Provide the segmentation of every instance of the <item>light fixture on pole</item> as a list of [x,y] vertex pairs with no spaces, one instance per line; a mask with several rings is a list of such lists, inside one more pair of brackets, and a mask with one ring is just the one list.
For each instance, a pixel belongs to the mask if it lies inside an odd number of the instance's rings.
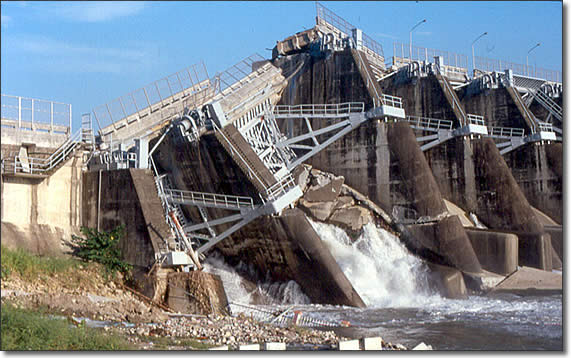
[[471,46],[472,48],[472,60],[473,70],[474,72],[476,68],[475,65],[475,60],[474,45],[479,39],[488,34],[488,32],[484,32],[473,41]]
[[527,53],[526,58],[526,75],[529,76],[529,68],[528,61],[529,53],[536,48],[539,47],[541,43],[538,43],[530,49]]
[[418,23],[411,29],[409,33],[410,41],[409,57],[411,64],[412,62],[412,33],[416,27],[417,27],[423,23],[424,23],[428,20],[424,19]]

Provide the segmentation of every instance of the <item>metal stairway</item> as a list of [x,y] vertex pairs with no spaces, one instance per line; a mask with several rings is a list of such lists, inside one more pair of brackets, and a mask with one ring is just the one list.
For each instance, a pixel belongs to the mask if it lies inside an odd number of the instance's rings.
[[72,136],[71,136],[63,143],[47,158],[39,158],[29,157],[25,154],[18,154],[11,158],[3,159],[2,174],[18,176],[31,176],[41,178],[47,177],[64,165],[67,160],[73,156],[76,150],[82,147],[84,137],[82,131],[78,131]]
[[459,122],[460,126],[465,126],[468,124],[468,120],[467,115],[462,106],[459,99],[446,78],[439,73],[435,73],[435,76],[444,94],[456,117]]
[[547,109],[549,113],[562,122],[563,117],[563,113],[562,108],[545,93],[539,89],[540,90],[534,91],[530,91],[532,97],[546,109]]
[[539,121],[531,112],[526,106],[523,100],[517,90],[513,87],[505,87],[519,111],[528,127],[529,127],[532,133],[536,133],[538,128],[537,124]]

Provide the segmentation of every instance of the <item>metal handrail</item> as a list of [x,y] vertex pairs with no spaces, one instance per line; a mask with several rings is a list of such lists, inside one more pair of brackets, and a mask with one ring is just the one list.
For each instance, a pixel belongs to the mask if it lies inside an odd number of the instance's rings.
[[547,95],[542,91],[540,90],[536,90],[538,91],[531,91],[532,96],[541,104],[551,113],[555,115],[559,120],[562,120],[562,108]]
[[[320,22],[323,22],[343,34],[350,37],[352,30],[357,28],[318,2],[316,2],[316,13],[317,25],[320,25]],[[364,33],[362,35],[363,43],[363,47],[372,52],[376,55],[384,58],[384,54],[382,45]]]
[[456,99],[456,96],[454,91],[450,86],[448,82],[444,76],[442,75],[441,70],[439,66],[435,66],[439,75],[442,77],[442,81],[444,84],[445,91],[449,93],[449,94],[452,98],[453,104],[452,102],[453,111],[455,106],[459,111],[462,117],[463,123],[464,121],[463,125],[467,124],[468,122],[467,116],[460,104]]
[[530,67],[526,68],[526,65],[516,63],[508,61],[487,58],[485,57],[475,56],[475,65],[474,67],[480,71],[490,73],[495,71],[502,72],[508,69],[512,70],[513,74],[529,77],[533,77],[553,82],[562,83],[562,75],[561,71]]
[[14,174],[18,172],[26,172],[30,174],[38,173],[42,174],[48,172],[59,165],[63,161],[67,158],[68,154],[72,153],[80,142],[81,135],[81,131],[78,131],[74,136],[69,138],[53,153],[47,158],[26,157],[27,162],[28,160],[29,172],[24,166],[19,155],[14,156]]
[[[66,134],[71,133],[72,121],[72,105],[66,103],[11,95],[5,94],[1,94],[2,100],[1,108],[4,108],[17,110],[17,115],[15,114],[12,116],[8,114],[4,111],[0,111],[0,117],[4,119],[17,121],[18,125],[17,128],[20,128],[23,122],[29,122],[22,118],[22,111],[30,111],[30,120],[31,124],[30,129],[34,130],[34,124],[38,124],[49,125],[50,131],[53,132],[55,127],[63,127],[67,128]],[[64,115],[67,125],[58,124],[54,124],[54,120],[60,121],[53,116]],[[49,114],[49,119],[34,117],[34,113],[40,113]],[[58,111],[56,107],[54,110],[54,105],[66,106],[66,111]],[[11,105],[7,99],[17,99],[19,103]],[[24,101],[30,101],[30,107],[27,107],[21,103]],[[41,107],[42,102],[44,104],[49,104],[49,110]]]
[[554,132],[553,127],[554,126],[550,123],[542,122],[538,121],[538,124],[540,131],[545,132]]
[[402,98],[385,94],[382,94],[383,102],[383,104],[398,108],[403,108],[402,105]]
[[101,132],[110,127],[117,129],[136,120],[140,120],[144,116],[156,111],[185,98],[193,97],[193,102],[197,102],[196,98],[200,95],[208,91],[212,86],[205,64],[202,61],[200,65],[193,65],[178,72],[165,77],[93,109],[94,116]]
[[519,94],[515,88],[512,88],[513,93],[516,100],[519,105],[523,111],[523,115],[528,117],[530,120],[532,126],[532,130],[535,132],[537,129],[537,125],[541,122],[530,112]]
[[296,184],[294,179],[291,174],[288,174],[279,181],[266,190],[266,196],[269,200],[273,200],[279,198],[283,194],[284,194],[291,188],[295,187]]
[[485,124],[484,117],[479,115],[469,114],[467,114],[468,124],[482,125],[483,127]]
[[207,205],[212,205],[216,207],[233,208],[237,209],[246,208],[253,209],[255,208],[253,200],[251,197],[220,194],[201,192],[177,190],[178,189],[164,189],[164,195],[171,198],[173,200],[177,200],[184,203],[184,202],[201,203]]
[[432,118],[415,116],[409,115],[406,119],[408,122],[421,128],[424,128],[437,130],[441,129],[446,130],[451,130],[453,125],[453,121],[441,119]]
[[524,129],[520,128],[502,127],[500,127],[488,126],[488,135],[490,136],[503,137],[523,137],[525,133]]
[[[383,100],[379,94],[371,76],[368,70],[359,50],[355,50],[360,61],[356,63],[358,67],[361,74],[364,73],[366,74],[366,82],[365,84],[368,90],[372,86],[374,93],[373,103],[375,107],[384,104]],[[355,41],[351,38],[352,44],[356,47]]]
[[[422,47],[420,46],[412,46],[412,55],[410,52],[411,48],[410,43],[404,43],[397,41],[393,41],[393,56],[397,63],[409,63],[412,57],[412,61],[419,61],[434,62],[434,57],[439,56],[443,58],[443,65],[446,66],[446,70],[465,74],[468,67],[468,56],[443,50]],[[401,56],[397,56],[400,52]],[[464,71],[459,70],[464,68]]]
[[345,102],[347,103],[333,104],[312,104],[290,105],[278,105],[274,107],[273,113],[275,117],[282,117],[290,115],[300,115],[317,116],[321,115],[328,116],[342,116],[351,113],[360,113],[364,112],[364,102]]

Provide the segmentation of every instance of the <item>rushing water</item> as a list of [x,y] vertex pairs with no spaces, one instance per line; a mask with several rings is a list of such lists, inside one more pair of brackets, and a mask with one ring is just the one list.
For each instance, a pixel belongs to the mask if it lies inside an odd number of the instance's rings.
[[[334,322],[349,321],[352,327],[337,329],[341,333],[350,337],[379,336],[390,342],[401,343],[410,348],[421,342],[432,345],[435,349],[464,350],[562,350],[562,295],[536,296],[523,297],[509,294],[493,297],[473,296],[465,300],[456,300],[443,298],[429,288],[428,281],[429,270],[421,260],[410,254],[398,238],[372,224],[366,225],[361,236],[353,243],[344,231],[334,226],[317,222],[311,222],[345,274],[367,305],[364,309],[346,307],[308,304],[309,300],[295,282],[259,284],[255,290],[262,294],[269,305],[287,307],[295,304],[296,308],[315,318]],[[252,293],[247,291],[242,284],[242,280],[233,268],[226,265],[220,257],[207,259],[206,270],[221,275],[229,300],[233,302],[251,303]]]

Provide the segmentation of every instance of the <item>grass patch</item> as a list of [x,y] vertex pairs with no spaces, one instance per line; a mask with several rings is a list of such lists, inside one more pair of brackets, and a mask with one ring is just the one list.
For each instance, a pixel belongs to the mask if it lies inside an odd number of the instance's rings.
[[52,319],[41,313],[24,309],[20,309],[8,304],[1,304],[1,350],[121,350],[134,349],[136,348],[119,336],[107,334],[99,330],[82,326],[72,328],[67,320]]
[[13,250],[7,248],[1,245],[1,279],[7,279],[13,273],[17,273],[22,279],[31,280],[35,279],[44,274],[51,275],[58,273],[65,272],[73,268],[79,267],[82,264],[77,260],[70,258],[44,257],[35,255],[21,248]]

